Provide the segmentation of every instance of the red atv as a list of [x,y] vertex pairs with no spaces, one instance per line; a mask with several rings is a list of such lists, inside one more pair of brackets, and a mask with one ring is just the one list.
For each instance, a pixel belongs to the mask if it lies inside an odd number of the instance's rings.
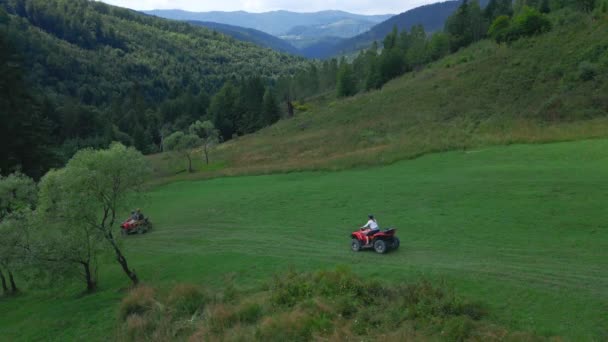
[[383,254],[389,251],[399,249],[400,241],[395,235],[396,229],[392,228],[387,230],[379,230],[367,237],[369,242],[370,243],[366,244],[366,235],[370,232],[365,230],[360,230],[356,231],[351,234],[352,240],[351,247],[353,251],[357,252],[363,249],[369,249],[373,248],[378,254]]
[[151,228],[152,230],[152,225],[148,218],[143,218],[140,220],[134,220],[130,218],[121,224],[121,231],[122,235],[138,234],[142,234],[147,233]]

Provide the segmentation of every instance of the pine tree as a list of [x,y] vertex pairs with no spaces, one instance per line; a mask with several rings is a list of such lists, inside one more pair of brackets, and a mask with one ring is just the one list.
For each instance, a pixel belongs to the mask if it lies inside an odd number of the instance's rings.
[[272,125],[280,119],[280,111],[273,91],[269,88],[267,88],[264,95],[263,101],[263,105],[264,125]]
[[546,14],[550,12],[550,7],[549,0],[541,0],[540,4],[539,5],[539,11],[542,13]]
[[351,65],[343,58],[340,64],[338,72],[337,81],[337,97],[347,97],[356,94],[356,85]]

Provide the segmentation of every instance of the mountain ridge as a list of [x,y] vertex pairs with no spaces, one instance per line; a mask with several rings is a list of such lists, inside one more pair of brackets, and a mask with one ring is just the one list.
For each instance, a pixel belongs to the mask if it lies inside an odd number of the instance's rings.
[[364,15],[335,10],[314,12],[302,12],[283,11],[285,10],[257,13],[241,11],[223,11],[201,12],[192,12],[178,9],[176,10],[159,10],[141,11],[144,13],[169,19],[189,21],[191,20],[213,22],[256,29],[266,33],[278,36],[287,32],[292,28],[296,26],[310,26],[328,24],[343,19],[355,19],[368,21],[379,23],[393,16],[393,14],[379,15]]

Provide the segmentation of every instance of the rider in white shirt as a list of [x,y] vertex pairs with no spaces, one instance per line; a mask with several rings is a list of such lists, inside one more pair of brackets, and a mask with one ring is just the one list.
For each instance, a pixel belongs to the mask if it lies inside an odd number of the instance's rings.
[[373,234],[379,230],[379,227],[377,222],[373,215],[370,214],[368,217],[369,219],[367,223],[360,229],[365,230],[366,234],[365,233],[366,239],[366,244],[369,244],[369,235]]

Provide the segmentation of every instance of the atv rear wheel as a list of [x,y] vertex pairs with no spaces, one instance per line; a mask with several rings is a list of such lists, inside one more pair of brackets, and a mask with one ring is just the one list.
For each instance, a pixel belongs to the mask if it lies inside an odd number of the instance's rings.
[[353,237],[351,244],[351,249],[355,252],[359,252],[361,250],[362,246],[361,242],[358,239],[354,238]]
[[386,253],[388,249],[387,246],[386,242],[383,240],[378,240],[374,242],[374,249],[377,253],[382,254]]
[[400,240],[396,237],[394,237],[393,244],[392,242],[391,249],[395,249],[395,250],[399,248],[400,244]]

